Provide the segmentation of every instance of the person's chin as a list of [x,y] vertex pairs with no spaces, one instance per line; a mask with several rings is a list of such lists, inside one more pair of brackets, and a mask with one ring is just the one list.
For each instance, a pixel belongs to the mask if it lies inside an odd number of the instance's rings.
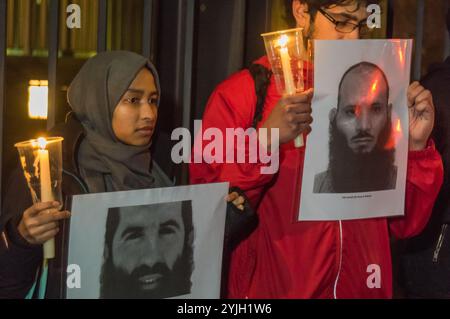
[[133,145],[136,146],[140,147],[145,146],[150,144],[151,140],[151,136],[149,137],[142,137],[138,138],[133,141]]

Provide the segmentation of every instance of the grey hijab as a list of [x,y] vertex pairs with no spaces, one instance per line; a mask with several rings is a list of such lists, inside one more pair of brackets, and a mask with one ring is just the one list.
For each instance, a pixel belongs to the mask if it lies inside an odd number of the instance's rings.
[[158,75],[156,70],[149,60],[135,53],[123,51],[102,52],[86,62],[70,85],[68,92],[68,102],[87,133],[79,148],[78,161],[80,173],[85,180],[91,192],[115,191],[156,187],[155,179],[150,170],[151,165],[150,144],[141,147],[126,145],[117,139],[112,128],[112,120],[114,109],[140,70],[146,67],[152,72],[158,92],[161,92]]

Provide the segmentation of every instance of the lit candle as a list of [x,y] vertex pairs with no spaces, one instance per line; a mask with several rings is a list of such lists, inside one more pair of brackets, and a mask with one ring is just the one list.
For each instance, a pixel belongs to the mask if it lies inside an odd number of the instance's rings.
[[282,35],[279,40],[280,51],[280,55],[283,73],[285,84],[285,91],[287,95],[291,95],[295,94],[296,90],[293,77],[289,54],[287,46],[288,39],[288,35]]
[[[51,180],[49,154],[48,150],[45,149],[47,142],[44,138],[38,138],[37,141],[40,149],[38,151],[39,160],[40,178],[41,202],[49,202],[54,200],[53,197],[51,184]],[[51,259],[55,257],[55,246],[54,237],[43,244],[44,255],[44,259]]]
[[[281,62],[283,73],[285,85],[285,91],[287,95],[294,95],[296,92],[296,85],[295,87],[292,71],[290,58],[288,50],[287,45],[289,38],[285,34],[279,37],[278,43],[280,47],[280,54]],[[303,136],[299,135],[294,141],[295,147],[299,148],[304,145]]]

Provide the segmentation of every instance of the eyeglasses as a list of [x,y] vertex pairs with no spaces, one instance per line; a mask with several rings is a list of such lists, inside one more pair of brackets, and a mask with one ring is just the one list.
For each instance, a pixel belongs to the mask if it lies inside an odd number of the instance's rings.
[[349,21],[341,21],[337,20],[327,12],[324,10],[318,7],[317,11],[318,11],[323,15],[331,22],[335,25],[335,30],[342,33],[350,33],[354,31],[354,30],[358,28],[361,34],[363,32],[367,33],[369,29],[367,27],[367,20],[365,19],[358,23],[354,23]]

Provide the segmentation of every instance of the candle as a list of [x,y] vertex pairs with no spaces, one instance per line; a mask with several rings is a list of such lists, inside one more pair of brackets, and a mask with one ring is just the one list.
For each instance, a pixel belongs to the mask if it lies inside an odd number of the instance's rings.
[[[52,191],[51,180],[49,155],[49,151],[45,149],[47,142],[44,138],[40,138],[37,140],[40,149],[38,151],[39,162],[40,176],[41,202],[45,202],[54,201]],[[44,259],[51,259],[55,257],[55,248],[54,237],[45,242],[43,247],[44,251]]]
[[[287,95],[292,95],[296,93],[296,85],[295,87],[292,71],[290,58],[287,46],[287,43],[289,39],[285,34],[279,37],[278,43],[280,47],[280,54],[281,62],[283,73],[285,84],[285,91]],[[296,149],[304,146],[303,135],[299,135],[294,141]]]
[[289,54],[287,46],[286,47],[288,40],[288,36],[286,35],[282,35],[279,40],[280,50],[280,54],[281,62],[283,73],[285,84],[285,90],[286,94],[291,95],[295,94],[296,90],[293,77]]

